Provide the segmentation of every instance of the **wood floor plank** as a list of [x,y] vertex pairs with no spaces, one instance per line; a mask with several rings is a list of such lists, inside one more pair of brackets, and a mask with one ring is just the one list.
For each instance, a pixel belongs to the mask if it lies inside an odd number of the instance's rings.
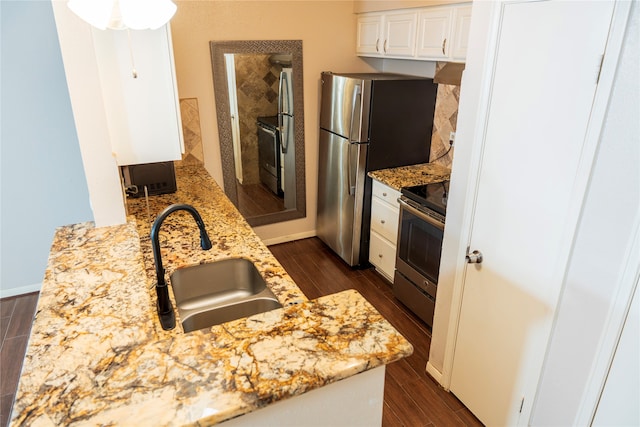
[[464,422],[466,426],[471,427],[485,427],[465,406],[461,404],[462,408],[456,411],[456,415]]
[[8,330],[11,319],[11,316],[6,316],[8,317],[4,317],[0,318],[0,351],[1,349],[5,339],[7,330]]
[[5,339],[0,354],[0,378],[2,378],[0,386],[0,396],[16,393],[19,378],[28,340],[28,336],[18,336],[20,337],[9,338]]
[[384,400],[393,411],[400,421],[400,425],[407,426],[414,426],[418,427],[425,426],[431,422],[429,415],[425,413],[421,407],[411,398],[393,378],[387,376],[385,384]]
[[393,427],[397,426],[402,425],[401,421],[387,402],[384,402],[383,407],[382,427]]
[[15,303],[17,297],[6,297],[8,298],[4,298],[0,299],[0,318],[9,317],[10,317],[13,311]]
[[8,394],[0,397],[0,426],[4,426],[8,425],[9,419],[14,398],[14,394]]
[[35,309],[38,298],[38,293],[31,293],[23,295],[16,299],[14,308],[6,335],[6,339],[22,336],[28,336],[34,319]]

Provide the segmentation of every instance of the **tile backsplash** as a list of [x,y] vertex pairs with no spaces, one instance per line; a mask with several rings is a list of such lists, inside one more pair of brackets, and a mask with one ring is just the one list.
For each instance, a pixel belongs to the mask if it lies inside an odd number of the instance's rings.
[[[460,94],[460,86],[456,84],[445,84],[441,82],[452,83],[451,79],[454,75],[458,77],[455,81],[459,83],[464,64],[449,64],[445,62],[439,62],[436,64],[435,81],[439,82],[438,86],[431,145],[430,161],[450,168],[452,163],[454,148],[449,151],[450,143],[449,143],[451,132],[456,132],[458,111]],[[447,79],[443,78],[446,73]]]
[[202,138],[200,123],[199,110],[197,98],[187,98],[179,100],[185,149],[181,161],[175,161],[175,166],[199,164],[203,166],[204,162]]
[[460,86],[439,84],[437,93],[431,146],[430,161],[450,168],[452,163],[454,149],[453,148],[448,152],[450,145],[449,141],[451,132],[456,132],[456,128],[460,91]]

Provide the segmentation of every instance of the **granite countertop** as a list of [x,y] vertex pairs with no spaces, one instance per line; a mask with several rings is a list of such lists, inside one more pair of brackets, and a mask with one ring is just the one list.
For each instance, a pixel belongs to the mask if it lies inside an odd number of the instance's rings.
[[400,191],[403,187],[407,187],[425,184],[441,182],[449,179],[450,175],[450,169],[441,165],[433,163],[426,163],[373,171],[369,172],[368,176],[396,190]]
[[[98,228],[89,223],[60,227],[55,235],[24,363],[11,421],[13,426],[88,425],[212,425],[410,355],[413,347],[356,291],[350,290],[308,301],[303,294],[208,175],[186,178],[179,173],[179,193],[154,197],[149,207],[151,217],[146,216],[146,203],[140,200],[130,205],[132,216],[127,224]],[[253,260],[285,308],[276,310],[186,334],[178,326],[172,331],[162,331],[155,310],[155,294],[150,274],[147,231],[156,211],[173,202],[172,196],[193,204],[201,213],[214,245],[210,251],[202,251],[198,246],[197,227],[187,231],[190,218],[174,212],[162,226],[161,243],[167,273],[178,266],[242,255]],[[187,200],[192,189],[196,198]]]

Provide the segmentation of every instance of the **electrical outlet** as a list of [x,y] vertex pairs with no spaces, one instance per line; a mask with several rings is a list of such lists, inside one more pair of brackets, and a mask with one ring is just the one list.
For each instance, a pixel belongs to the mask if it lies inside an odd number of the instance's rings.
[[454,144],[455,140],[456,132],[452,132],[454,131],[450,132],[449,142],[451,146]]

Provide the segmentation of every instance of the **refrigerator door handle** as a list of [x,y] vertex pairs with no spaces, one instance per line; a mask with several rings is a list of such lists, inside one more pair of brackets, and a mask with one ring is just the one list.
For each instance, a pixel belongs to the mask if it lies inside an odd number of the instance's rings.
[[[354,149],[358,150],[358,145],[353,143],[349,143],[348,151],[347,170],[347,179],[348,191],[350,196],[355,196],[356,191],[356,187],[355,183],[356,179],[354,172],[357,170],[357,165],[354,169],[353,162],[353,156],[352,154]],[[357,161],[357,150],[356,152],[356,163]]]
[[360,132],[361,122],[361,85],[355,85],[353,93],[351,115],[349,130],[349,143],[357,143],[361,141],[353,137],[353,131],[354,121],[358,127],[356,136],[359,136]]

